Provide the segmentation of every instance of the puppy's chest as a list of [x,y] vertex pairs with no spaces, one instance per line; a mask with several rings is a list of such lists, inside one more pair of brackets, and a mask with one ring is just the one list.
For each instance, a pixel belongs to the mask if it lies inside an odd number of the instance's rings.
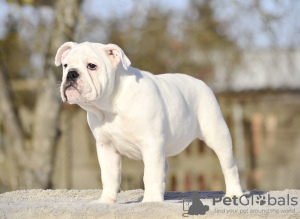
[[136,139],[136,138],[135,134],[130,131],[126,126],[123,121],[116,121],[114,122],[108,122],[101,125],[98,129],[94,130],[94,135],[96,139],[97,143],[108,144],[116,148],[117,151],[121,154],[133,159],[140,159],[142,158],[140,150],[140,147]]

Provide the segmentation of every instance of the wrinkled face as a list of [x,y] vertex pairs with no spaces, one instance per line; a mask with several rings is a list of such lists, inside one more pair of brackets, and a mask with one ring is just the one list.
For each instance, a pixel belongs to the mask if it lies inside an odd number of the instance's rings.
[[105,63],[101,64],[101,59],[90,46],[84,46],[80,45],[68,52],[69,52],[66,57],[62,60],[63,72],[62,82],[60,90],[61,92],[61,97],[63,101],[67,101],[70,103],[81,103],[90,102],[96,100],[99,94],[99,83],[97,75],[101,74],[101,66]]
[[95,101],[106,92],[113,90],[115,73],[116,69],[119,67],[119,63],[122,62],[125,69],[130,65],[130,62],[123,52],[118,46],[111,44],[106,45],[95,43],[91,43],[87,42],[79,44],[69,42],[62,45],[57,52],[55,63],[58,67],[61,63],[63,67],[63,73],[61,87],[60,86],[61,97],[64,102],[66,101],[71,104],[86,103],[94,102]]

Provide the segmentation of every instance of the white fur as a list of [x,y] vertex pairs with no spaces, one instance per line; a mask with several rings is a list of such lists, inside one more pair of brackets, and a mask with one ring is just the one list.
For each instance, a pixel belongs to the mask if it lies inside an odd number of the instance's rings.
[[[121,176],[121,154],[133,159],[142,159],[144,163],[144,178],[145,190],[143,202],[164,201],[165,181],[168,168],[167,157],[176,155],[186,148],[194,139],[199,138],[215,151],[220,161],[225,179],[227,196],[241,195],[242,191],[240,186],[237,167],[232,152],[232,143],[230,134],[215,97],[210,88],[202,81],[183,74],[169,74],[155,75],[129,66],[130,62],[124,53],[118,46],[111,44],[106,45],[86,42],[79,44],[68,42],[61,46],[58,51],[55,63],[57,66],[61,64],[68,64],[68,68],[64,68],[61,89],[61,94],[63,101],[67,101],[72,104],[77,104],[87,111],[88,124],[96,140],[98,157],[101,169],[101,174],[103,185],[103,192],[101,197],[97,202],[106,203],[115,202],[120,188]],[[80,75],[77,81],[75,88],[65,91],[67,71],[72,68],[77,68]],[[97,65],[97,70],[90,70],[86,67],[89,62]]]

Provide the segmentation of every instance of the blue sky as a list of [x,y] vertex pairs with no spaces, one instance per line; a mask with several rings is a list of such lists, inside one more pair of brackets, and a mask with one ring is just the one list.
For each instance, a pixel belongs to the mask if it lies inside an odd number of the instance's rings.
[[[132,8],[136,6],[136,0],[120,0],[106,1],[88,0],[84,0],[83,5],[82,7],[84,11],[89,11],[91,15],[99,18],[100,19],[104,19],[112,17],[122,18],[128,14]],[[164,10],[174,10],[178,11],[181,10],[185,10],[188,6],[188,1],[184,0],[166,0],[162,1],[156,0],[142,0],[144,1],[139,1],[139,4],[143,4],[145,8],[149,7],[154,4],[157,5]]]

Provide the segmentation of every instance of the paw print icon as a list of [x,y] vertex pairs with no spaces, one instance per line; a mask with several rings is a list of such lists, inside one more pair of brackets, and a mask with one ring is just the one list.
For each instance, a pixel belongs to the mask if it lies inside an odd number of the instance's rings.
[[262,206],[263,205],[266,203],[265,198],[265,196],[259,195],[260,196],[256,196],[256,203]]

